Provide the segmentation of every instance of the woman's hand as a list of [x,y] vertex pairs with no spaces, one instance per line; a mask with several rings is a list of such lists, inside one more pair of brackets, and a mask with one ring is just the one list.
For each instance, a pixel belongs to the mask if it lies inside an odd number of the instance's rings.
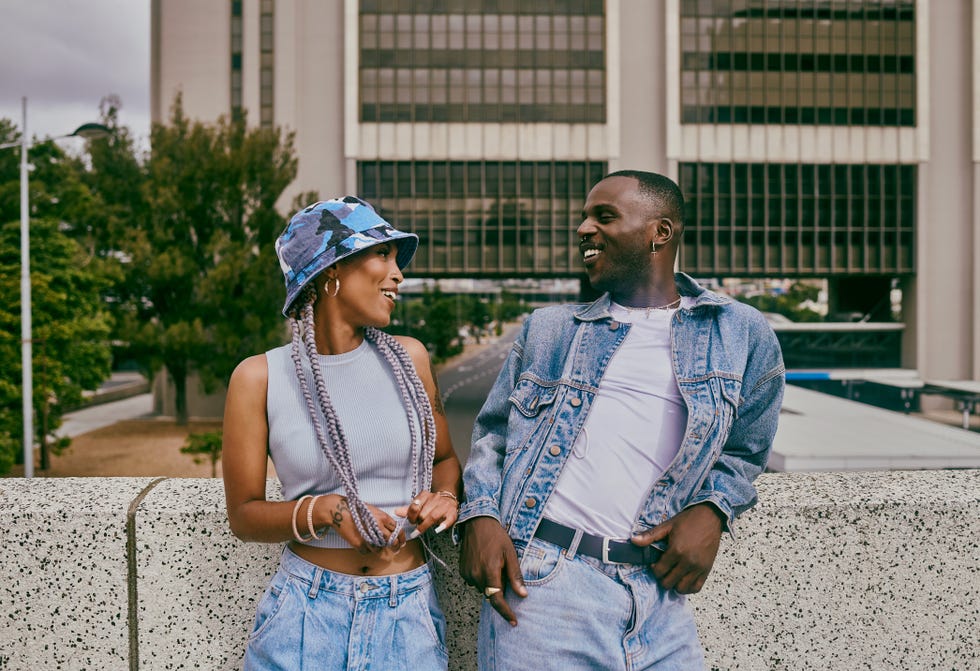
[[[335,494],[322,497],[318,502],[314,515],[320,522],[321,527],[329,526],[335,531],[355,549],[364,554],[372,552],[383,557],[388,557],[399,551],[406,543],[404,531],[399,531],[398,541],[392,546],[377,547],[370,544],[361,536],[354,522],[346,497]],[[389,536],[397,527],[397,522],[388,514],[379,508],[370,504],[365,504],[377,522],[380,528]]]
[[454,524],[457,518],[458,510],[458,502],[453,496],[447,496],[448,492],[422,492],[414,498],[409,505],[395,509],[394,513],[399,516],[406,517],[408,521],[416,526],[416,530],[412,533],[411,538],[415,538],[434,526],[435,532],[440,533]]

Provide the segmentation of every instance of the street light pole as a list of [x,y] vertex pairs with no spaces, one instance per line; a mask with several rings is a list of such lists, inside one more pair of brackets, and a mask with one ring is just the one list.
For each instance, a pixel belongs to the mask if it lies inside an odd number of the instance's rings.
[[[20,145],[21,153],[20,176],[20,237],[21,271],[20,286],[21,308],[22,376],[23,392],[22,399],[24,478],[33,478],[34,466],[33,441],[34,437],[33,405],[32,328],[29,227],[28,160],[28,152],[30,144],[27,126],[27,99],[25,95],[22,99],[22,122],[20,142],[0,144],[0,150]],[[110,129],[102,124],[86,123],[76,129],[73,133],[49,139],[57,139],[74,136],[90,139],[110,134]]]
[[22,99],[22,124],[20,178],[20,241],[21,263],[20,291],[21,305],[22,378],[23,382],[22,410],[23,414],[23,436],[24,478],[33,478],[34,463],[33,446],[34,431],[33,413],[32,340],[30,264],[29,249],[28,157],[27,99],[25,95]]

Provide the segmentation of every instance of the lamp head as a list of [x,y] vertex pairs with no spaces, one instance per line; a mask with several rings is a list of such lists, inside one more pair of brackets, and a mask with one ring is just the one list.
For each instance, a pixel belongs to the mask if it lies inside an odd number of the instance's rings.
[[104,137],[110,134],[111,132],[109,128],[102,124],[96,123],[85,123],[77,128],[70,136],[79,137],[89,140]]

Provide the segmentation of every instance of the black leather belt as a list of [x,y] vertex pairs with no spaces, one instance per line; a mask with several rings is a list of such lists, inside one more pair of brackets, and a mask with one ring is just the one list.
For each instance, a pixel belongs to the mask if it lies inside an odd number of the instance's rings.
[[[635,545],[629,541],[618,540],[583,533],[576,552],[598,559],[606,563],[636,564],[649,565],[657,563],[665,548],[654,545],[643,547]],[[534,537],[567,549],[571,546],[576,530],[542,517]]]

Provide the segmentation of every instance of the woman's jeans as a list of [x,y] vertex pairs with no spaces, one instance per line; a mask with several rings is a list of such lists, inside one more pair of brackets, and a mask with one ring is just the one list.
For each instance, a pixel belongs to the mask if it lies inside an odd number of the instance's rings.
[[684,596],[675,591],[662,589],[648,567],[628,564],[607,564],[588,556],[568,556],[567,550],[534,538],[524,552],[520,563],[529,595],[523,600],[508,589],[506,598],[519,623],[513,628],[485,601],[481,613],[479,636],[479,668],[483,671],[533,670],[538,671],[617,670],[696,671],[704,668],[703,653],[693,618]]
[[447,653],[445,645],[445,620],[437,602],[429,565],[396,575],[363,577],[332,572],[305,561],[286,547],[279,568],[258,605],[254,627],[249,637],[243,667],[245,671],[280,669],[354,670],[375,669],[414,671],[443,670],[447,668]]

